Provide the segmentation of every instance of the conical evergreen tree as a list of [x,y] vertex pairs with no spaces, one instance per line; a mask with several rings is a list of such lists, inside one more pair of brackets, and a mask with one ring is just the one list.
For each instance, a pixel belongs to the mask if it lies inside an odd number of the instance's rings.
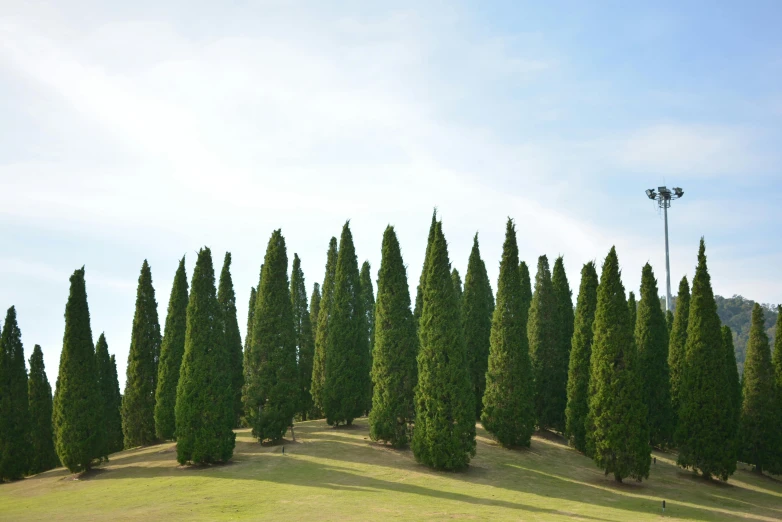
[[230,360],[230,369],[233,394],[234,418],[233,427],[238,427],[243,413],[242,392],[244,382],[243,369],[243,350],[241,336],[239,329],[236,306],[236,298],[230,271],[231,259],[231,252],[226,252],[218,286],[217,298],[223,314],[223,320],[225,332],[225,344]]
[[732,330],[726,325],[723,325],[721,330],[722,334],[723,348],[725,352],[727,379],[728,385],[731,392],[731,399],[729,405],[731,412],[731,423],[725,437],[725,445],[732,444],[731,454],[738,455],[739,447],[739,428],[741,416],[742,402],[742,392],[735,355]]
[[253,321],[254,312],[257,299],[257,292],[256,287],[251,287],[250,296],[248,306],[248,313],[247,326],[244,343],[244,355],[246,358],[246,351],[250,344],[251,336],[251,332]]
[[533,297],[529,269],[525,261],[521,261],[519,267],[520,279],[522,290],[522,313],[524,314],[525,322],[528,322],[529,316],[529,311]]
[[540,428],[561,429],[566,405],[566,370],[563,378],[563,362],[566,369],[568,360],[562,358],[566,355],[561,353],[557,299],[551,279],[547,257],[541,256],[538,262],[538,268],[535,281],[535,291],[530,307],[528,325],[528,337],[533,368],[535,405],[537,423]]
[[99,456],[103,459],[108,461],[108,455],[122,449],[123,445],[123,437],[120,405],[116,400],[116,382],[113,373],[115,369],[112,364],[105,336],[102,332],[96,344],[96,367],[99,393],[103,407],[100,418],[103,425],[104,435],[103,446]]
[[772,358],[772,363],[776,388],[775,403],[775,407],[777,414],[777,425],[778,443],[773,464],[769,467],[769,471],[776,474],[782,474],[782,305],[778,305],[777,310],[777,320],[775,330],[774,352]]
[[638,373],[637,357],[629,311],[615,249],[613,246],[604,263],[598,289],[598,297],[593,329],[594,335],[593,339],[589,388],[589,409],[587,421],[587,450],[597,464],[607,474],[612,473],[619,483],[627,476],[640,480],[648,477],[651,461],[651,449],[649,443],[649,429],[646,422],[647,415],[642,396],[642,388]]
[[668,334],[668,338],[670,341],[670,338],[672,331],[674,319],[673,311],[672,313],[669,309],[665,313],[666,325]]
[[452,280],[454,285],[454,289],[459,307],[460,313],[461,315],[463,300],[463,292],[462,281],[458,270],[454,268],[451,273]]
[[45,372],[42,351],[40,345],[35,345],[32,355],[29,361],[30,370],[28,385],[30,435],[30,455],[28,473],[32,475],[55,468],[60,465],[54,447],[52,420],[52,391]]
[[368,381],[369,385],[366,398],[366,405],[365,412],[368,414],[372,406],[372,396],[373,394],[371,376],[372,364],[372,355],[374,347],[375,329],[374,315],[375,313],[375,300],[373,287],[371,279],[371,267],[368,261],[363,262],[360,272],[360,292],[362,305],[365,315],[365,323],[367,332],[369,355],[367,359],[368,366],[367,373],[370,377]]
[[157,308],[150,267],[145,259],[138,282],[135,312],[131,336],[131,343],[128,358],[126,383],[122,406],[124,443],[126,448],[150,444],[156,440],[154,414],[158,364],[161,339]]
[[492,319],[490,348],[481,421],[484,427],[505,447],[524,446],[529,447],[532,434],[535,428],[532,391],[532,377],[527,334],[527,326],[524,321],[522,289],[520,282],[519,264],[515,225],[508,219],[498,282],[497,299]]
[[392,226],[388,226],[384,233],[375,312],[376,329],[372,371],[373,393],[373,404],[369,415],[370,435],[371,439],[388,442],[397,448],[406,445],[410,439],[414,417],[414,392],[417,380],[416,356],[418,347],[412,313],[407,275],[396,234]]
[[642,271],[640,301],[637,308],[637,317],[635,327],[635,339],[638,355],[638,376],[641,380],[643,397],[647,410],[651,445],[658,447],[664,447],[672,441],[675,422],[671,411],[670,392],[670,381],[668,363],[668,338],[665,317],[660,306],[657,283],[651,266],[647,262]]
[[174,279],[169,301],[164,333],[161,345],[154,415],[156,436],[162,440],[170,440],[175,438],[176,425],[175,418],[175,408],[177,389],[184,350],[187,322],[188,286],[185,268],[185,257],[180,260]]
[[668,361],[670,377],[670,390],[673,420],[678,427],[680,403],[680,391],[685,369],[687,336],[690,301],[690,292],[688,280],[685,275],[681,281],[679,286],[674,318],[669,343]]
[[778,442],[777,421],[777,414],[775,402],[776,394],[769,342],[764,325],[765,320],[763,308],[756,302],[752,311],[752,319],[742,381],[743,400],[740,423],[740,457],[743,462],[753,465],[757,472],[761,472],[770,466],[774,467]]
[[121,451],[124,447],[124,436],[122,430],[122,425],[121,408],[122,398],[119,387],[117,367],[115,357],[112,353],[110,356],[110,387],[112,395],[110,401],[111,407],[106,409],[110,412],[110,418],[106,424],[109,430],[106,434],[109,443],[107,443],[110,453]]
[[264,272],[254,314],[252,344],[249,349],[245,380],[244,401],[247,422],[252,428],[252,434],[262,442],[266,440],[274,442],[281,440],[293,422],[293,418],[300,403],[299,383],[296,359],[296,338],[289,282],[287,274],[288,261],[284,237],[279,229],[274,231],[269,241],[264,261]]
[[424,288],[425,282],[425,276],[427,269],[427,265],[426,265],[434,239],[435,231],[437,220],[437,210],[436,207],[433,211],[427,242],[424,260],[424,264],[420,276],[416,294],[415,305],[413,313],[414,317],[414,322],[417,330],[422,313]]
[[311,415],[313,406],[310,391],[314,352],[314,340],[306,290],[305,278],[301,266],[301,262],[297,254],[294,254],[291,279],[290,294],[294,327],[294,334],[296,342],[299,401],[297,408],[297,417],[302,420],[307,420]]
[[18,326],[15,308],[12,306],[7,312],[4,326],[0,335],[0,481],[21,479],[29,469],[29,460],[32,456],[29,452],[29,427],[28,386],[23,347],[21,339],[21,333]]
[[561,409],[558,413],[558,420],[555,429],[561,432],[565,432],[565,412],[567,401],[567,382],[569,359],[572,339],[574,331],[574,312],[572,300],[572,292],[569,285],[564,267],[563,257],[559,256],[555,262],[552,274],[552,281],[557,307],[558,356],[559,366],[557,370],[559,379],[557,383],[558,393],[558,401]]
[[638,307],[635,294],[631,291],[628,296],[628,308],[630,315],[630,324],[634,333],[635,327],[637,323],[637,311]]
[[582,268],[580,286],[574,323],[574,331],[569,362],[567,393],[568,400],[566,410],[566,428],[565,433],[570,445],[582,453],[586,453],[586,420],[588,412],[588,395],[593,335],[593,325],[597,303],[598,277],[594,262],[589,262]]
[[317,326],[320,308],[321,296],[320,290],[320,286],[316,281],[313,286],[313,291],[310,298],[310,321],[312,326],[313,334],[313,347],[315,342]]
[[679,420],[675,437],[679,450],[677,462],[682,467],[700,470],[704,477],[717,476],[725,480],[736,470],[736,455],[730,444],[726,445],[725,440],[732,432],[733,419],[729,408],[724,407],[731,402],[731,391],[726,379],[725,359],[720,322],[707,268],[704,242],[701,238],[696,272],[693,281],[689,310],[688,326],[683,377],[678,389],[679,407]]
[[476,419],[480,418],[483,405],[483,399],[486,383],[486,372],[488,368],[488,364],[492,318],[494,310],[494,299],[491,287],[484,263],[480,255],[477,233],[475,234],[464,285],[464,292],[462,297],[461,322],[463,330],[476,412]]
[[65,311],[65,329],[56,390],[53,403],[53,421],[55,437],[55,448],[60,460],[64,466],[74,473],[90,469],[94,458],[98,457],[103,443],[103,437],[101,417],[103,410],[96,377],[95,354],[93,344],[83,267],[70,276],[70,293]]
[[348,221],[343,227],[338,254],[325,355],[324,410],[328,425],[350,424],[365,411],[367,403],[366,396],[370,388],[368,370],[369,352],[366,319],[360,292],[360,278],[352,236]]
[[442,223],[438,222],[426,266],[422,312],[419,329],[418,384],[415,395],[416,418],[412,444],[413,453],[417,461],[438,469],[460,469],[468,466],[471,456],[475,456],[476,440],[474,395],[471,389],[464,338],[459,327],[458,308],[449,269],[447,245],[442,229]]
[[232,382],[229,353],[226,347],[221,308],[216,296],[215,275],[210,248],[205,247],[199,251],[191,282],[191,290],[187,310],[187,325],[185,339],[185,348],[177,391],[175,410],[176,420],[177,459],[180,464],[188,463],[201,464],[229,461],[232,456],[235,445],[235,434],[232,429],[234,420]]
[[322,294],[319,304],[319,309],[315,339],[315,350],[311,388],[310,389],[316,416],[322,416],[324,409],[324,398],[323,391],[325,384],[325,357],[329,326],[331,319],[336,270],[338,254],[337,239],[332,237],[329,244],[324,281],[322,288]]

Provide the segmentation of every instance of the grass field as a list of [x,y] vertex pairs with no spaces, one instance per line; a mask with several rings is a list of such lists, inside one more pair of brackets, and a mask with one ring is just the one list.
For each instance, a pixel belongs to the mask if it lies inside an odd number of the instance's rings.
[[782,520],[782,481],[757,475],[741,467],[728,483],[708,482],[676,467],[674,455],[658,452],[648,481],[617,484],[597,470],[591,461],[565,446],[557,437],[535,437],[529,450],[506,450],[496,445],[479,426],[477,455],[465,473],[434,472],[415,463],[411,451],[396,451],[369,441],[366,419],[359,419],[353,428],[334,430],[320,420],[296,424],[297,442],[286,441],[284,455],[281,445],[264,447],[253,441],[248,430],[239,430],[234,458],[230,464],[203,468],[177,466],[173,442],[114,454],[110,462],[78,480],[62,468],[0,486],[0,520],[142,520],[146,522],[180,520],[296,519],[321,520],[442,519],[458,518],[498,520],[606,520],[625,521],[661,519],[663,498],[668,502],[664,518],[703,520]]

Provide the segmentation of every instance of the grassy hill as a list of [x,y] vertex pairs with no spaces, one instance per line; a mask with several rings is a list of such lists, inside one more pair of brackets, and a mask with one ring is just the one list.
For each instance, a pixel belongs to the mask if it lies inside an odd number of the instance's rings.
[[502,520],[649,520],[661,518],[661,500],[667,500],[666,518],[704,520],[782,520],[782,482],[754,474],[742,466],[729,483],[707,482],[675,467],[675,455],[656,452],[657,462],[648,481],[618,485],[595,468],[591,461],[565,446],[555,436],[535,437],[529,450],[508,451],[496,445],[479,426],[478,452],[468,471],[460,473],[435,472],[416,464],[410,451],[397,451],[368,441],[367,419],[359,419],[351,429],[330,429],[323,420],[296,424],[296,443],[268,447],[253,442],[248,430],[239,430],[234,461],[227,465],[204,468],[178,467],[173,442],[114,454],[110,462],[78,479],[61,468],[14,483],[0,485],[0,520],[31,520],[231,520],[263,518],[321,520],[442,519],[458,518]]

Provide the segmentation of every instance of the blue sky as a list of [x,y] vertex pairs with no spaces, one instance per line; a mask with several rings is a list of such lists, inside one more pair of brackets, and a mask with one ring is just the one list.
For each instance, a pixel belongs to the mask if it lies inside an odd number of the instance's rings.
[[70,273],[85,264],[94,338],[105,330],[111,352],[116,354],[123,385],[138,274],[144,258],[150,260],[162,322],[177,262],[185,254],[190,276],[198,247],[210,245],[218,267],[225,251],[231,251],[241,326],[245,324],[247,301],[272,229],[283,228],[291,258],[298,252],[308,285],[322,280],[328,240],[350,218],[359,258],[379,267],[382,232],[389,222],[397,228],[411,283],[418,280],[432,207],[439,207],[453,265],[464,274],[473,236],[477,230],[491,279],[496,280],[506,217],[516,218],[521,258],[534,266],[539,255],[563,255],[575,295],[583,262],[602,259],[613,244],[617,247],[627,290],[638,288],[642,265],[649,260],[664,290],[663,222],[643,190],[666,183],[686,190],[671,212],[671,266],[674,291],[681,276],[693,274],[698,238],[705,235],[714,291],[772,303],[782,302],[779,202],[782,197],[782,3],[766,2],[414,2],[386,4],[359,2],[105,2],[72,0],[68,2],[2,2],[0,20],[0,307],[16,306],[27,354],[41,343],[50,380],[56,380]]

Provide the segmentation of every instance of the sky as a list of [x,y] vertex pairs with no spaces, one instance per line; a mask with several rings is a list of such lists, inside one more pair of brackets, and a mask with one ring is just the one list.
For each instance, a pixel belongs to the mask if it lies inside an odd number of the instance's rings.
[[661,185],[684,187],[685,196],[670,209],[670,258],[674,294],[681,276],[693,277],[699,238],[705,237],[714,293],[770,303],[782,303],[779,203],[782,195],[782,2],[718,2],[435,2],[139,1],[135,2],[0,0],[0,310],[15,305],[27,356],[40,343],[50,382],[56,382],[70,274],[85,265],[93,338],[104,332],[124,385],[138,274],[145,258],[151,266],[162,329],[177,261],[184,255],[190,277],[199,248],[210,246],[217,270],[229,250],[243,336],[248,302],[272,230],[282,228],[290,259],[299,254],[308,287],[323,279],[328,242],[349,219],[359,261],[369,260],[376,278],[383,231],[391,223],[398,234],[413,289],[419,278],[432,211],[438,208],[453,266],[464,276],[475,233],[495,289],[507,218],[515,219],[521,258],[535,271],[538,255],[563,256],[575,303],[582,264],[594,259],[599,266],[613,244],[617,247],[625,289],[638,292],[642,265],[651,263],[664,294],[665,268],[663,218],[643,190]]

